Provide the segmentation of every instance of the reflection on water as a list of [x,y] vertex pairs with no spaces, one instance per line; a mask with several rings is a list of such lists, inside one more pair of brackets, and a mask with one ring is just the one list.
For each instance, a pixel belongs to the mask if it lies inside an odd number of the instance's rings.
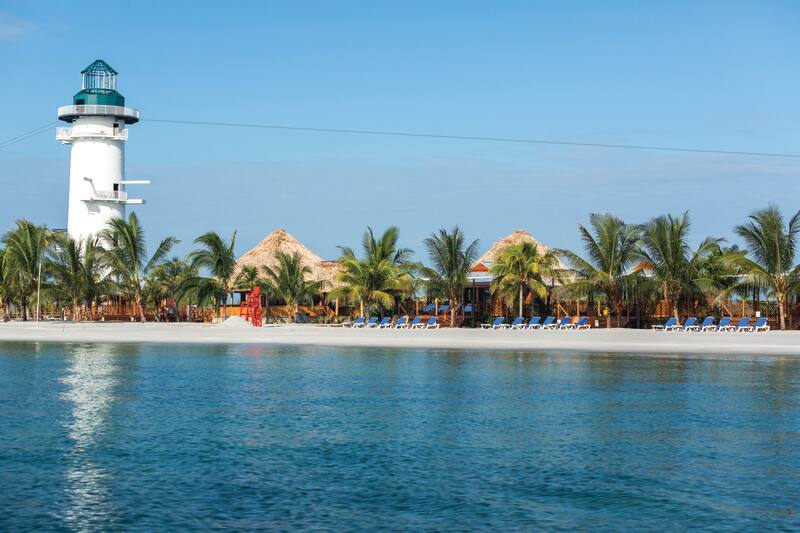
[[119,347],[101,344],[70,345],[67,357],[69,362],[66,373],[60,380],[66,386],[61,398],[71,405],[71,417],[66,418],[64,424],[72,445],[67,452],[66,484],[65,488],[68,506],[64,514],[69,528],[83,531],[92,529],[93,522],[113,515],[114,505],[107,482],[108,472],[105,467],[96,463],[94,457],[99,454],[97,449],[109,431],[109,414],[114,398],[114,390],[119,381],[119,366],[120,360]]

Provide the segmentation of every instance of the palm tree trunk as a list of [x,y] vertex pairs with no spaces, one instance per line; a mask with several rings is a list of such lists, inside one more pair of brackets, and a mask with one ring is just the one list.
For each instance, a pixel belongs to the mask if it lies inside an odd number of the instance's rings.
[[456,299],[451,296],[450,300],[449,298],[449,303],[451,312],[450,321],[450,326],[453,327],[455,326],[455,314],[454,310],[456,305]]
[[783,330],[785,329],[785,314],[784,299],[782,294],[778,294],[777,296],[779,312],[779,319],[780,329]]
[[141,293],[138,290],[135,294],[135,302],[137,306],[139,316],[141,323],[145,323],[146,320],[142,303]]
[[363,298],[359,300],[360,302],[360,316],[363,317],[364,317],[364,303]]
[[22,296],[21,298],[22,312],[22,320],[24,321],[28,321],[28,300],[26,296]]
[[520,283],[519,292],[519,312],[518,316],[521,317],[523,316],[523,301],[524,285]]
[[73,298],[72,300],[73,316],[73,322],[80,322],[80,313],[79,306],[77,298]]

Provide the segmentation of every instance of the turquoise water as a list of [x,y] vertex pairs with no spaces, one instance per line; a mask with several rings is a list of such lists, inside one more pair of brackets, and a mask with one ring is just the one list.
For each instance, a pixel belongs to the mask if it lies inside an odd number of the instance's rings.
[[680,530],[691,528],[738,531],[800,528],[800,363],[790,360],[723,360],[560,354],[239,346],[0,344],[0,531],[125,530],[145,531],[235,529],[412,530],[620,530]]

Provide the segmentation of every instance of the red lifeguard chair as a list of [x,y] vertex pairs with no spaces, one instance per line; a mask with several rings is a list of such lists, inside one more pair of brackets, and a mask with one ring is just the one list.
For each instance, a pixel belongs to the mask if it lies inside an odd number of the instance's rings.
[[245,320],[252,323],[256,327],[262,327],[261,306],[260,287],[256,287],[247,295],[245,300],[241,303],[240,310],[240,317],[242,314],[242,310],[244,310],[244,314]]

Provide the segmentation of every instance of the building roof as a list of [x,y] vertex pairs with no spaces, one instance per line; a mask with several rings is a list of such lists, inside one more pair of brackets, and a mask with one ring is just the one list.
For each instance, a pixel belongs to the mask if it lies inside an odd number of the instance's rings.
[[310,280],[321,281],[327,281],[325,291],[337,286],[336,275],[341,271],[338,262],[324,260],[293,236],[283,229],[278,229],[268,235],[254,247],[241,256],[237,261],[237,275],[243,266],[255,266],[260,270],[264,265],[273,268],[277,265],[276,252],[280,251],[292,255],[296,253],[300,255],[303,264],[311,269]]
[[515,231],[509,235],[499,240],[477,260],[473,266],[480,264],[488,266],[495,262],[498,254],[507,247],[525,242],[531,242],[535,244],[540,253],[546,252],[549,248],[545,245],[535,239],[530,233],[520,229]]

